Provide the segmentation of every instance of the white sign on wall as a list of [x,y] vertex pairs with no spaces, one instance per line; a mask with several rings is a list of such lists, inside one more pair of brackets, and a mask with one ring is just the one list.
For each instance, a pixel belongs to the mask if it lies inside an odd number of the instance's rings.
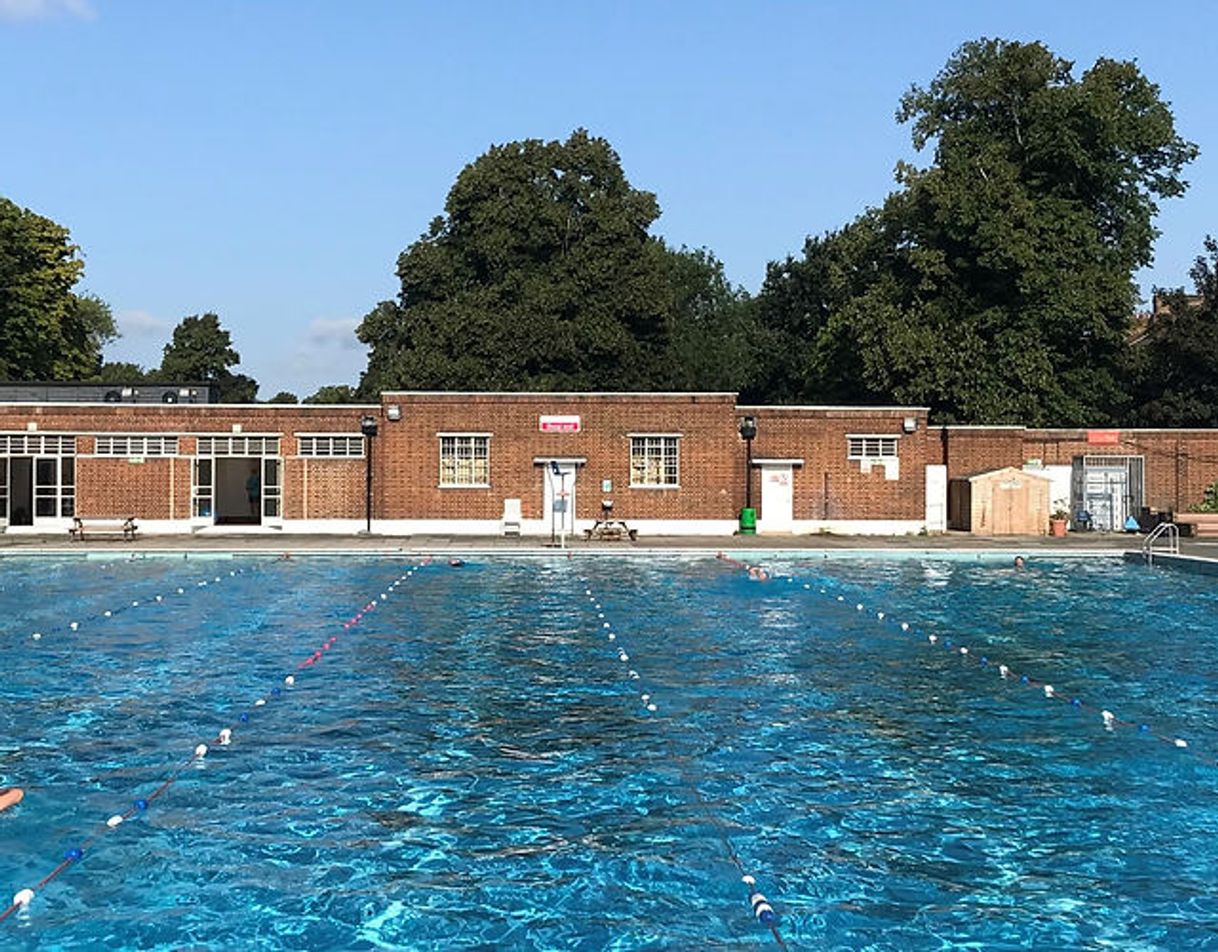
[[539,419],[539,432],[577,433],[581,431],[581,418],[577,415],[553,415],[547,416],[543,415]]

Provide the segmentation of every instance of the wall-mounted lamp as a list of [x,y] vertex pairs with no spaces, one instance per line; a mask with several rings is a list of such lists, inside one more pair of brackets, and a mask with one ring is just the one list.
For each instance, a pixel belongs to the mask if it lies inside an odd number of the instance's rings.
[[917,419],[914,417],[905,417],[903,421],[902,428],[905,433],[914,433],[917,429]]
[[386,406],[386,416],[388,420],[395,422],[400,421],[402,415],[400,405],[395,404],[391,404]]

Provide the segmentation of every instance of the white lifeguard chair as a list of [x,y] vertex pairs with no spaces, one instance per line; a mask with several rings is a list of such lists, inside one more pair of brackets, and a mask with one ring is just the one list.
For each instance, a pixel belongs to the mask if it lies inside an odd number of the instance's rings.
[[504,536],[514,535],[518,537],[521,535],[522,515],[522,501],[517,498],[504,498],[503,512],[501,520],[501,531]]

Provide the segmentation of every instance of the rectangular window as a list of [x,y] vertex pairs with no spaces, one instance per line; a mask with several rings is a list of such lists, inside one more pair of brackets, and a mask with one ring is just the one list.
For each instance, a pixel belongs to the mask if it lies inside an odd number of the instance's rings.
[[270,456],[278,456],[280,449],[280,437],[240,436],[199,436],[197,442],[197,456],[233,457]]
[[365,454],[365,436],[359,435],[297,434],[298,444],[298,455],[302,457],[323,458],[362,458]]
[[848,460],[875,460],[893,458],[898,456],[897,448],[898,438],[891,436],[853,436],[847,436],[848,444]]
[[485,434],[440,434],[440,487],[450,487],[489,486],[489,450],[490,436]]
[[178,452],[178,436],[124,435],[105,434],[96,436],[95,455],[106,457],[147,457],[176,456]]
[[30,433],[21,433],[17,434],[0,434],[0,456],[61,456],[74,455],[76,450],[76,437]]
[[631,435],[630,463],[631,487],[679,487],[679,437],[674,435]]

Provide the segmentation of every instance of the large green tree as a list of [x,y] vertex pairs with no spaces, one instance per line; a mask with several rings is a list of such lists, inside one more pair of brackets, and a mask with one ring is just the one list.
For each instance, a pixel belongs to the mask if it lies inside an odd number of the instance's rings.
[[898,120],[911,123],[917,149],[933,146],[933,162],[925,167],[898,165],[898,191],[841,233],[810,243],[803,260],[772,267],[762,297],[770,328],[798,343],[799,351],[769,375],[803,400],[843,389],[854,398],[930,405],[942,421],[1081,425],[1118,419],[1129,399],[1121,373],[1127,332],[1137,299],[1132,273],[1150,262],[1158,201],[1184,192],[1183,169],[1197,149],[1177,134],[1170,108],[1133,63],[1102,59],[1077,78],[1072,65],[1039,44],[982,39],[962,46],[928,87],[913,87],[902,100]]
[[1207,236],[1204,256],[1197,258],[1191,271],[1196,293],[1188,296],[1182,289],[1159,295],[1160,309],[1151,316],[1144,337],[1131,348],[1132,375],[1135,382],[1134,405],[1129,422],[1138,426],[1163,427],[1218,427],[1218,242]]
[[221,327],[218,315],[210,313],[185,317],[174,329],[171,341],[164,348],[161,366],[158,372],[159,379],[169,382],[204,382],[215,387],[218,403],[247,403],[255,401],[258,387],[256,381],[246,375],[232,373],[231,367],[241,361],[238,352],[233,348],[230,333]]
[[647,389],[669,377],[667,346],[672,296],[667,284],[666,248],[647,231],[660,212],[654,195],[631,187],[609,142],[579,130],[564,141],[525,140],[494,147],[462,170],[448,195],[444,214],[399,257],[397,272],[402,289],[396,301],[380,303],[361,323],[357,336],[370,347],[369,363],[360,386],[365,394],[396,387],[448,389]]
[[0,198],[0,379],[21,380],[65,380],[85,378],[98,369],[103,344],[117,336],[109,306],[93,295],[77,295],[72,290],[82,275],[84,266],[66,228],[4,198]]

